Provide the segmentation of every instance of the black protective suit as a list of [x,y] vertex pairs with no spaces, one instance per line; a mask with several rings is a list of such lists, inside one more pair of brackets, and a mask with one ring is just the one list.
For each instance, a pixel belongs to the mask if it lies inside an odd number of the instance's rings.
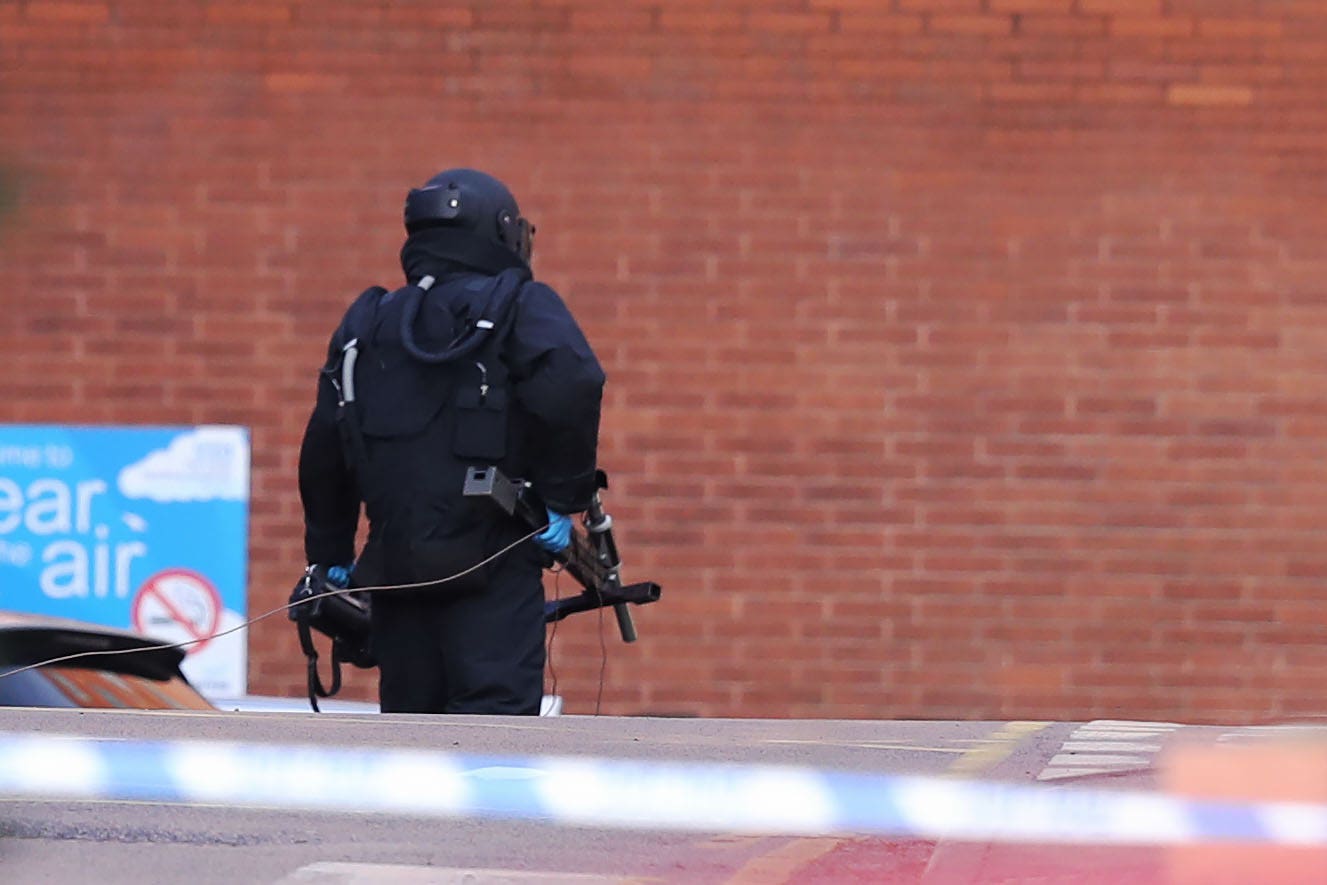
[[[604,373],[576,321],[553,288],[530,279],[529,270],[517,259],[506,268],[465,266],[434,248],[438,230],[412,232],[401,254],[408,285],[391,293],[376,287],[359,296],[334,334],[300,451],[299,486],[304,511],[306,559],[325,566],[355,562],[352,586],[396,585],[444,579],[465,571],[528,533],[489,500],[461,496],[466,467],[497,465],[506,476],[527,478],[550,509],[569,514],[586,510],[595,491],[596,449]],[[448,582],[424,589],[377,591],[371,598],[371,651],[380,669],[380,700],[383,712],[538,714],[542,696],[545,624],[541,572],[551,560],[530,540],[490,564]],[[362,501],[369,533],[357,561],[354,548]],[[350,378],[343,373],[344,348],[353,338],[359,342]],[[354,401],[340,408],[347,379],[354,385]],[[431,275],[437,281],[425,292],[417,285]]]

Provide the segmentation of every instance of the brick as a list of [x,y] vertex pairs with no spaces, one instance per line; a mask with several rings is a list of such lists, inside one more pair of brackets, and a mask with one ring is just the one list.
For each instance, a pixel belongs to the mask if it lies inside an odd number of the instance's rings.
[[308,93],[312,92],[339,93],[344,89],[349,81],[348,77],[324,74],[287,72],[289,73],[270,73],[264,79],[264,84],[269,91],[276,93]]
[[987,93],[990,100],[997,102],[1012,102],[1044,104],[1049,103],[1061,103],[1070,101],[1074,94],[1074,87],[1068,83],[1042,82],[1012,82],[989,84]]
[[1159,84],[1112,84],[1108,83],[1094,84],[1081,84],[1075,93],[1081,102],[1088,103],[1159,105],[1165,103],[1165,93],[1164,86]]
[[875,10],[879,5],[872,2],[864,12],[846,10],[839,13],[837,19],[839,32],[844,34],[897,35],[918,35],[925,29],[925,19],[920,15],[882,14]]
[[290,6],[278,2],[256,3],[234,2],[218,2],[207,5],[206,21],[216,24],[277,24],[289,22],[293,16]]
[[1224,19],[1204,17],[1198,20],[1198,36],[1203,37],[1232,38],[1240,39],[1267,40],[1279,38],[1284,35],[1284,26],[1282,21],[1274,19]]
[[1103,78],[1105,71],[1105,64],[1098,60],[1083,60],[1071,61],[1024,59],[1016,63],[1014,70],[1019,79],[1036,80],[1098,80]]
[[900,10],[907,12],[925,12],[929,13],[942,12],[979,12],[984,8],[985,0],[898,0],[895,4]]
[[1166,83],[1192,81],[1198,78],[1200,69],[1197,65],[1166,60],[1124,59],[1107,63],[1107,70],[1112,80],[1131,81],[1144,81]]
[[1108,34],[1119,37],[1173,38],[1193,36],[1195,30],[1195,22],[1191,19],[1183,17],[1145,17],[1133,18],[1115,17],[1108,22]]
[[475,13],[469,9],[451,4],[429,4],[400,7],[396,4],[389,4],[384,12],[384,20],[390,24],[401,25],[414,31],[420,28],[442,28],[460,30],[475,25]]
[[1165,0],[1078,0],[1078,11],[1083,14],[1092,15],[1100,14],[1116,16],[1121,16],[1125,15],[1137,17],[1160,15],[1165,9]]
[[520,4],[516,5],[496,5],[484,4],[473,11],[473,25],[481,30],[496,29],[508,29],[518,31],[546,32],[567,30],[571,15],[571,9],[565,6],[553,6]]
[[655,14],[651,9],[628,9],[609,7],[593,7],[585,9],[572,8],[570,24],[573,29],[583,32],[606,31],[620,33],[635,33],[648,32],[653,26]]
[[1012,33],[1013,21],[1010,16],[988,15],[959,15],[935,14],[928,19],[926,29],[927,33],[982,36],[1002,35]]
[[1100,36],[1106,32],[1106,20],[1102,17],[1075,15],[1031,14],[1021,16],[1018,27],[1019,33],[1034,37],[1047,36]]
[[1253,102],[1254,94],[1252,89],[1246,86],[1226,85],[1198,85],[1174,84],[1167,89],[1167,100],[1170,104],[1178,106],[1227,107],[1236,107],[1249,105]]
[[745,21],[747,28],[759,32],[767,32],[776,34],[799,35],[826,32],[830,29],[831,19],[828,14],[813,11],[805,13],[753,11],[747,13]]
[[38,22],[49,22],[63,24],[103,24],[110,20],[110,8],[107,3],[97,2],[76,2],[76,0],[31,0],[22,7],[27,20]]
[[676,8],[670,4],[663,7],[659,13],[659,25],[661,29],[704,33],[708,34],[737,31],[741,29],[744,20],[742,13],[736,10],[722,10],[706,8]]
[[1021,14],[1038,13],[1072,13],[1075,9],[1075,0],[988,0],[987,8],[992,12]]

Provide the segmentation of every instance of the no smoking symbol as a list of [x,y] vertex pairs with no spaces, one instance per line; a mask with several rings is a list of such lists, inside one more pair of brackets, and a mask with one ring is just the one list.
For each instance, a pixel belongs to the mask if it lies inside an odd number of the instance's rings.
[[217,630],[221,613],[220,597],[214,586],[202,575],[186,569],[169,569],[157,573],[147,580],[137,593],[132,603],[131,618],[134,629],[151,637],[176,644],[190,643],[185,649],[186,653],[195,653],[206,646]]

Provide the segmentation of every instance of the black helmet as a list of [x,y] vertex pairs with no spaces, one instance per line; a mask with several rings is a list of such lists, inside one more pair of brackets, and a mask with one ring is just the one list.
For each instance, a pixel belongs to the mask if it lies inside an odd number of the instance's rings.
[[441,172],[430,179],[423,187],[411,189],[407,195],[404,211],[404,221],[408,234],[428,228],[444,228],[469,232],[499,244],[514,253],[523,264],[529,264],[535,227],[521,216],[517,202],[507,186],[492,176],[474,169],[458,168]]

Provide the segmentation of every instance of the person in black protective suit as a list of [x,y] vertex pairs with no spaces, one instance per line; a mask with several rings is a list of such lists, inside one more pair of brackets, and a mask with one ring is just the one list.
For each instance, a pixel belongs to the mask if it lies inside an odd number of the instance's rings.
[[[380,670],[379,693],[382,712],[538,714],[543,691],[545,621],[542,570],[569,541],[572,514],[587,510],[595,492],[596,452],[604,373],[575,319],[553,288],[533,280],[529,265],[533,232],[504,183],[476,169],[453,169],[441,173],[407,195],[404,214],[407,237],[400,254],[406,285],[393,291],[372,287],[355,300],[333,335],[299,454],[299,479],[308,563],[351,574],[351,586],[364,587],[450,580],[419,589],[377,591],[371,597],[370,651]],[[549,512],[549,528],[482,567],[476,565],[529,533],[527,529],[487,499],[462,497],[466,468],[491,465],[530,482]],[[368,536],[357,560],[353,553],[362,501],[368,522]]]

